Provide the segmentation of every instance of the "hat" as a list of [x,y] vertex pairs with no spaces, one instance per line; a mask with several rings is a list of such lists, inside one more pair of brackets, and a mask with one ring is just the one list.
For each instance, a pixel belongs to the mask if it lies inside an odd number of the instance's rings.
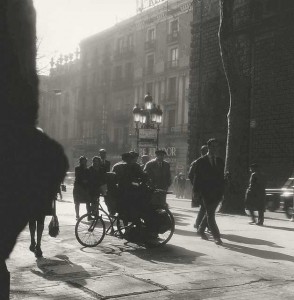
[[80,156],[79,159],[79,161],[86,160],[87,162],[87,158],[84,156]]
[[253,168],[257,168],[258,166],[258,164],[257,163],[254,163],[250,164],[250,167]]
[[105,149],[101,149],[100,148],[99,153],[103,152],[106,153],[106,150]]
[[161,149],[159,149],[155,151],[155,154],[158,155],[162,154],[167,155],[166,151]]
[[121,157],[124,162],[126,162],[130,159],[133,158],[132,153],[131,155],[128,151],[127,153],[123,153],[121,156]]
[[137,152],[133,151],[129,151],[129,155],[130,153],[132,157],[139,157],[139,154]]

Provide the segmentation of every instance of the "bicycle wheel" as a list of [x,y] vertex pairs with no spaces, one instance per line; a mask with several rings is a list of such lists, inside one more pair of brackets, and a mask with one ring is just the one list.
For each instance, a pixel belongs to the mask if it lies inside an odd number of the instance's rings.
[[[98,245],[103,239],[105,235],[105,224],[102,218],[97,214],[98,215],[89,214],[85,214],[79,218],[75,226],[75,234],[76,238],[80,244],[86,247],[94,247]],[[93,218],[92,220],[88,221],[88,218]]]
[[166,208],[163,208],[165,211],[168,217],[168,223],[170,224],[165,224],[165,226],[166,228],[162,231],[157,232],[157,235],[146,243],[149,245],[154,246],[161,246],[165,244],[170,240],[174,233],[175,227],[175,221],[173,216],[170,210]]

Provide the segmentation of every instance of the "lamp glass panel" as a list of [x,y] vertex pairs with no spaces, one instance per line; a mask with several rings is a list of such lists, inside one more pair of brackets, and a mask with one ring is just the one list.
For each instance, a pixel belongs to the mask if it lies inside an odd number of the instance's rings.
[[145,107],[148,111],[149,110],[152,108],[152,102],[145,102]]
[[156,122],[157,120],[157,114],[155,113],[151,113],[151,122]]
[[139,122],[140,120],[140,114],[136,113],[134,115],[134,122]]
[[142,124],[145,124],[147,120],[147,119],[146,115],[142,115]]
[[161,115],[157,115],[156,122],[157,124],[161,124],[162,122],[162,116]]

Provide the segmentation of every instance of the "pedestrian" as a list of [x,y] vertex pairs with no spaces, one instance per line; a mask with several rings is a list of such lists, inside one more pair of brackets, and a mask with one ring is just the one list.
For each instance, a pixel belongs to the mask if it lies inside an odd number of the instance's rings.
[[178,188],[179,198],[184,198],[185,193],[186,179],[186,178],[183,173],[179,173],[178,182]]
[[90,204],[89,183],[89,171],[87,167],[87,159],[84,155],[79,158],[79,166],[75,167],[75,178],[73,191],[73,195],[75,206],[76,220],[80,219],[79,218],[80,204],[82,203],[86,203],[87,211],[89,214],[91,211]]
[[[155,150],[156,158],[148,162],[145,166],[144,170],[147,174],[147,177],[151,187],[161,189],[165,191],[167,191],[170,186],[172,182],[171,177],[170,167],[169,163],[164,160],[166,153],[164,150]],[[153,201],[155,205],[164,206],[166,206],[166,194],[162,194],[158,193],[153,195],[157,197],[154,197]]]
[[179,187],[178,183],[179,175],[181,173],[179,173],[175,175],[173,182],[174,189],[174,193],[175,193],[177,199],[179,196]]
[[[91,213],[95,213],[97,206],[97,200],[99,199],[100,193],[100,187],[102,184],[102,175],[100,171],[99,166],[100,160],[98,156],[94,156],[92,159],[92,164],[89,168],[89,185],[88,183],[89,189],[89,194],[90,198],[89,201],[90,209]],[[89,221],[92,217],[88,217]]]
[[[250,169],[251,175],[249,182],[249,186],[246,192],[245,201],[245,208],[249,211],[251,219],[252,220],[248,223],[250,224],[254,224],[262,226],[264,222],[265,200],[265,182],[257,164],[255,163],[254,163],[250,165]],[[255,218],[254,211],[258,211],[258,218],[257,223]]]
[[[29,221],[29,229],[30,233],[31,243],[29,247],[29,250],[34,253],[37,258],[42,257],[43,253],[41,249],[41,241],[44,228],[45,214],[40,214],[40,215],[36,217],[32,217]],[[36,236],[37,241],[36,243],[35,237],[35,233],[37,233]]]
[[[200,224],[205,214],[205,210],[201,196],[193,187],[192,194],[192,199],[191,206],[194,207],[200,206],[194,225],[193,225],[196,230],[198,230]],[[191,163],[188,175],[188,179],[189,178],[192,185],[194,188],[195,168],[197,159]],[[200,150],[201,156],[202,157],[206,155],[208,151],[207,145],[203,145]]]
[[106,173],[109,172],[110,172],[110,161],[106,159],[107,157],[107,153],[105,149],[100,149],[99,152],[100,163],[99,164],[99,170],[101,178],[100,193],[104,196],[106,193],[107,188],[106,187]]
[[196,160],[194,167],[193,189],[196,193],[200,194],[205,212],[205,215],[202,220],[198,228],[197,233],[202,239],[207,240],[208,238],[205,233],[205,230],[208,226],[216,244],[218,245],[222,245],[222,241],[220,237],[220,233],[215,218],[215,213],[216,209],[220,202],[223,196],[224,188],[224,163],[222,159],[217,156],[218,145],[218,141],[212,137],[207,143],[208,153],[202,157]]
[[140,165],[142,170],[144,170],[144,168],[146,164],[150,159],[148,155],[142,155],[141,160],[141,165]]

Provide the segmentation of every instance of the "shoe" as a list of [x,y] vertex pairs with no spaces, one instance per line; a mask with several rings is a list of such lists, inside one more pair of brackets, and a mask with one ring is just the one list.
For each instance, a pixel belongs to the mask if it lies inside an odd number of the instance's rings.
[[202,233],[198,231],[197,232],[196,234],[202,238],[200,239],[207,240],[208,240],[208,238],[206,234],[204,233]]
[[261,222],[257,222],[256,225],[261,226],[263,226],[263,223]]
[[221,239],[219,238],[217,239],[214,240],[214,241],[216,245],[223,245],[223,243]]
[[251,221],[247,223],[250,225],[255,225],[257,223],[255,221]]
[[87,219],[89,221],[96,219],[94,218],[96,217],[88,216]]
[[35,257],[38,258],[42,257],[43,255],[42,251],[40,247],[36,246],[34,253],[35,253]]
[[29,249],[31,252],[35,252],[35,243],[31,243],[31,246],[30,244]]

